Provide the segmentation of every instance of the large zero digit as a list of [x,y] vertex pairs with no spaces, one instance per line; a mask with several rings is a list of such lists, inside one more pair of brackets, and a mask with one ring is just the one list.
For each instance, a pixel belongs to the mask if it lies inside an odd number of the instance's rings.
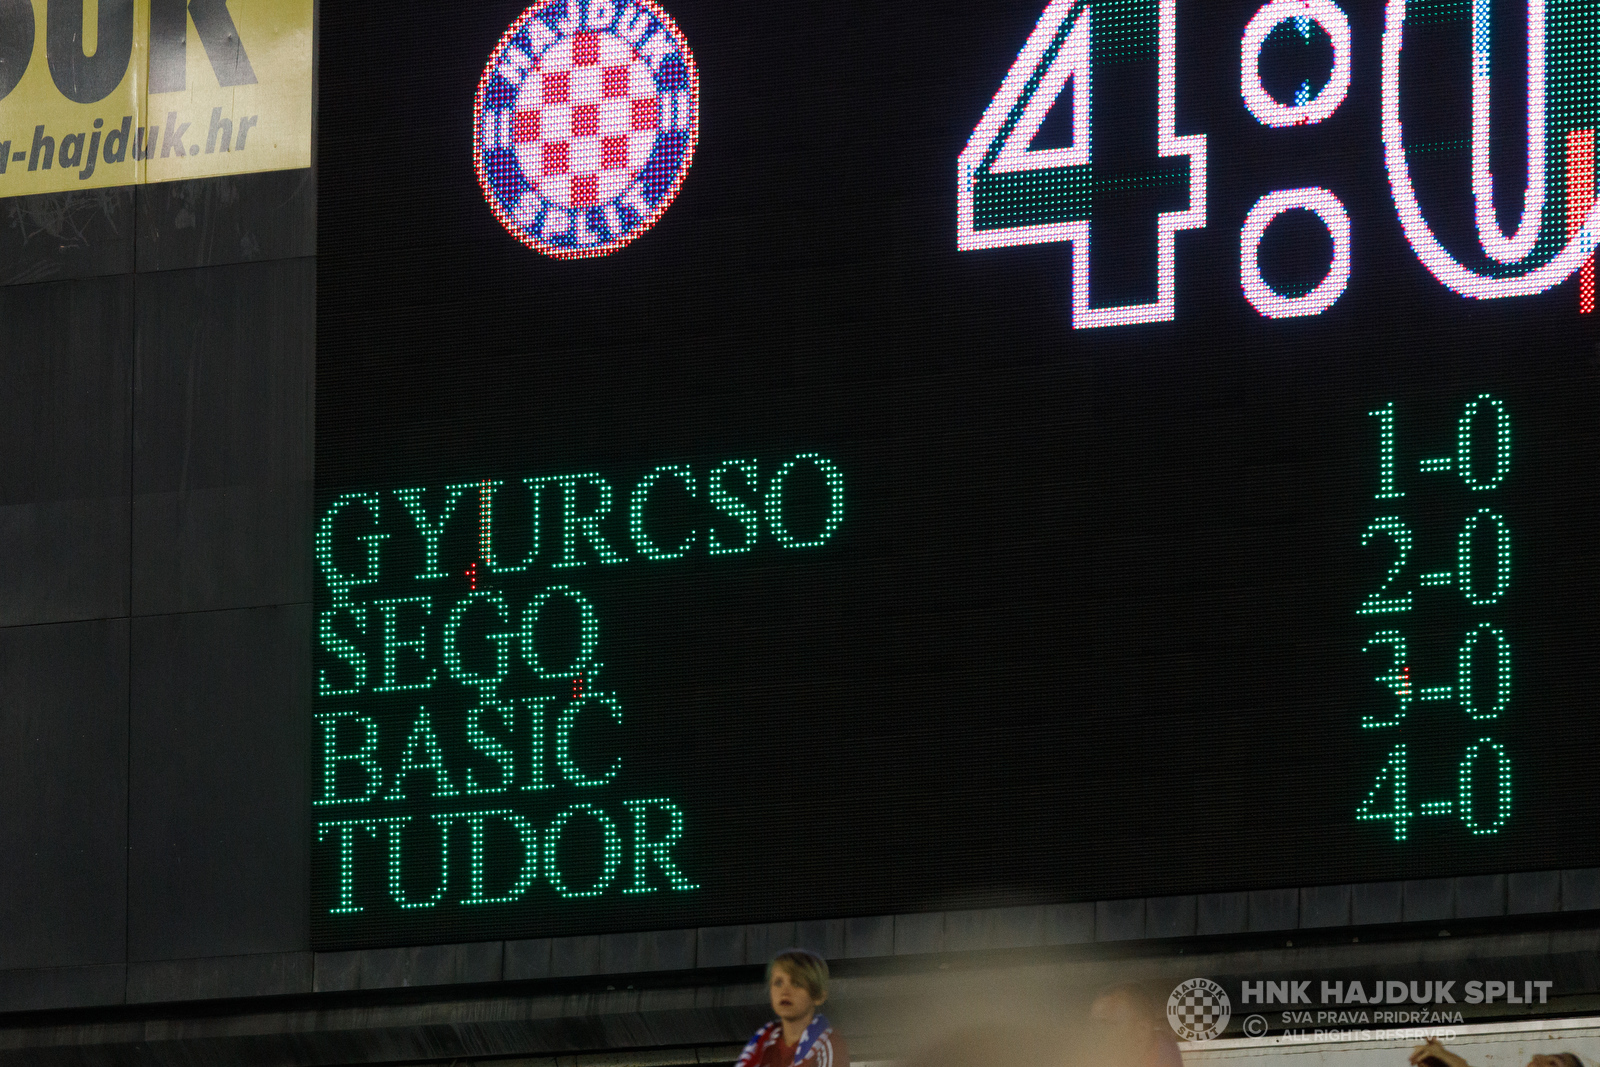
[[[1509,818],[1512,800],[1511,789],[1511,765],[1504,746],[1488,738],[1483,738],[1469,746],[1459,766],[1459,813],[1468,830],[1477,835],[1497,833]],[[1495,758],[1495,808],[1493,820],[1486,823],[1477,822],[1474,802],[1473,776],[1475,764],[1479,757],[1488,754]]]
[[[1511,696],[1511,648],[1504,631],[1484,622],[1468,633],[1458,653],[1458,700],[1464,712],[1473,720],[1495,719],[1508,707]],[[1493,641],[1494,657],[1494,694],[1491,705],[1484,710],[1479,707],[1475,691],[1475,655],[1479,644],[1484,637]]]
[[[1493,490],[1502,484],[1509,471],[1511,460],[1511,427],[1508,413],[1503,402],[1486,393],[1468,402],[1458,424],[1457,469],[1468,488],[1477,491]],[[1494,454],[1492,469],[1484,471],[1475,464],[1474,432],[1475,422],[1484,404],[1492,411],[1495,419]]]
[[[1458,539],[1457,583],[1462,594],[1473,607],[1488,607],[1498,602],[1509,586],[1511,575],[1511,537],[1509,529],[1503,517],[1486,508],[1468,516]],[[1485,522],[1492,524],[1494,532],[1493,584],[1486,590],[1475,579],[1474,556],[1474,540],[1480,527]]]
[[[1408,0],[1389,0],[1382,49],[1382,133],[1391,190],[1405,237],[1424,267],[1447,288],[1467,298],[1482,299],[1524,296],[1544,292],[1572,275],[1594,254],[1600,231],[1600,200],[1595,200],[1565,235],[1550,232],[1552,219],[1528,208],[1545,200],[1549,154],[1572,132],[1595,125],[1583,101],[1575,99],[1556,109],[1547,108],[1545,76],[1550,42],[1544,0],[1528,0],[1528,185],[1522,218],[1513,234],[1504,234],[1495,216],[1488,150],[1490,135],[1488,99],[1491,67],[1487,28],[1488,4],[1483,0],[1473,1],[1472,84],[1473,189],[1479,241],[1486,255],[1517,270],[1474,270],[1444,246],[1423,213],[1406,152],[1401,102],[1401,65]],[[1584,20],[1571,20],[1572,26],[1557,25],[1557,43],[1567,55],[1553,58],[1578,64],[1581,75],[1565,79],[1569,86],[1585,85],[1595,74],[1593,51],[1586,38],[1573,36],[1587,31]]]

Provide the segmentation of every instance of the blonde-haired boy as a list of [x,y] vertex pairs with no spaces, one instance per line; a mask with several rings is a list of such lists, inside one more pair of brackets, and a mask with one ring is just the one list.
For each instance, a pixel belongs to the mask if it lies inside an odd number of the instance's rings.
[[829,970],[826,961],[816,954],[800,949],[790,949],[776,955],[767,966],[767,982],[771,1006],[777,1018],[756,1032],[739,1056],[736,1067],[849,1067],[848,1050],[827,1019],[818,1010],[827,999]]

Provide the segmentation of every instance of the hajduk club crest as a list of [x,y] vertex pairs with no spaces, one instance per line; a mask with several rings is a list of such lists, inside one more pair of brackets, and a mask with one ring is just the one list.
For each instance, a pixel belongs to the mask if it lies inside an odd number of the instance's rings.
[[652,226],[673,200],[689,167],[698,135],[698,74],[687,43],[674,22],[651,0],[550,0],[530,7],[507,29],[490,56],[476,93],[474,154],[478,178],[490,207],[507,230],[530,249],[558,258],[598,257],[620,248]]

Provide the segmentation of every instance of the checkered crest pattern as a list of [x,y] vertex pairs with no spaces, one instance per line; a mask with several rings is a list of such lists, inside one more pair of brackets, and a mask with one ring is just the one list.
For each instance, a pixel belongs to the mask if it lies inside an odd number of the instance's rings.
[[536,0],[504,32],[488,59],[475,96],[473,144],[474,168],[489,207],[508,233],[530,249],[560,259],[606,255],[626,245],[656,223],[677,195],[692,159],[699,131],[699,75],[685,37],[656,0]]
[[1167,1001],[1167,1014],[1169,1022],[1179,1037],[1185,1040],[1209,1040],[1224,1031],[1231,1016],[1231,1003],[1222,987],[1207,979],[1191,979],[1173,990]]
[[638,174],[650,157],[662,119],[663,105],[651,69],[628,42],[610,32],[588,32],[565,38],[548,49],[522,85],[513,119],[514,151],[526,180],[548,201],[570,208],[590,207],[616,198]]

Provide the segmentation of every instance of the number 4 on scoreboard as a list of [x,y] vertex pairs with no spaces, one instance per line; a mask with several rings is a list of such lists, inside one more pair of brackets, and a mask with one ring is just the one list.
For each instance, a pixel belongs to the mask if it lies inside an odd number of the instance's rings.
[[[1407,773],[1407,747],[1403,742],[1393,749],[1380,769],[1370,792],[1357,810],[1357,820],[1393,821],[1394,841],[1406,841],[1408,824],[1415,814],[1408,806]],[[1379,807],[1386,801],[1388,805],[1387,811]]]
[[1394,841],[1406,841],[1409,821],[1416,817],[1459,815],[1468,831],[1474,835],[1491,835],[1499,833],[1509,820],[1512,812],[1512,767],[1506,747],[1488,736],[1469,744],[1457,770],[1458,793],[1456,797],[1422,802],[1412,808],[1409,801],[1407,774],[1408,752],[1404,742],[1395,746],[1380,767],[1372,787],[1355,814],[1359,821],[1392,821]]
[[[1157,215],[1157,299],[1151,303],[1102,307],[1091,306],[1089,249],[1095,176],[1092,146],[1093,13],[1097,0],[1051,0],[958,160],[958,248],[972,250],[1064,241],[1073,245],[1073,324],[1080,328],[1173,320],[1176,306],[1176,231],[1206,225],[1206,137],[1176,135],[1176,0],[1122,0],[1108,7],[1111,23],[1139,22],[1134,8],[1154,9],[1157,26],[1157,139],[1159,156],[1189,158],[1189,207]],[[1068,148],[1036,149],[1030,147],[1058,98],[1071,91],[1073,142]]]

